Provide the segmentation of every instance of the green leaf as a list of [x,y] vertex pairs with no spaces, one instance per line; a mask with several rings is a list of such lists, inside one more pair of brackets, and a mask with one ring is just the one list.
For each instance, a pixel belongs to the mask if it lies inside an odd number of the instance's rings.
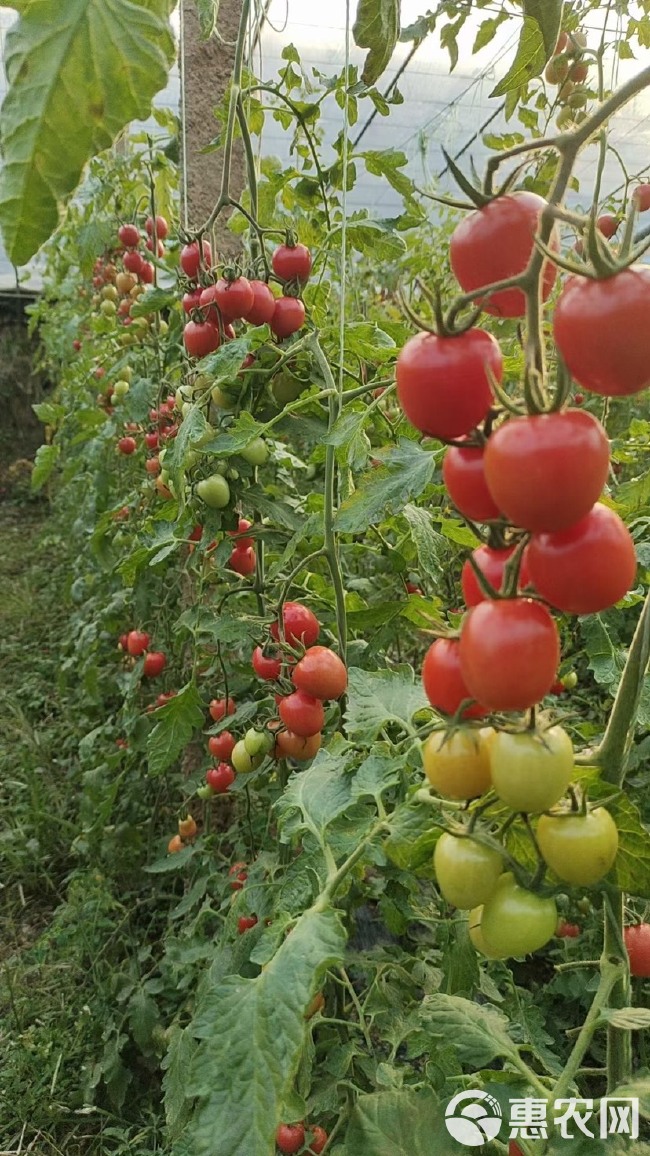
[[176,1023],[170,1030],[171,1040],[168,1051],[162,1063],[165,1074],[163,1079],[164,1101],[167,1126],[173,1133],[180,1122],[186,1119],[187,1103],[185,1092],[187,1073],[197,1046],[192,1036],[189,1028],[181,1029]]
[[55,426],[66,413],[66,407],[60,404],[49,402],[40,403],[32,405],[32,409],[40,421],[45,424]]
[[176,293],[171,291],[158,288],[154,288],[148,290],[137,298],[130,306],[130,317],[146,316],[166,308],[172,308],[176,303],[178,299]]
[[21,0],[19,20],[7,32],[4,60],[9,86],[0,114],[0,144],[4,160],[0,174],[0,225],[9,259],[16,265],[24,265],[55,230],[64,204],[76,187],[87,159],[110,145],[121,130],[133,120],[147,117],[154,94],[164,87],[176,49],[168,20],[169,0],[149,0],[145,3],[115,0]]
[[283,833],[290,836],[308,829],[322,845],[326,828],[354,804],[351,777],[342,773],[341,743],[335,743],[327,750],[320,750],[308,770],[294,774],[276,805]]
[[455,1156],[466,1150],[450,1138],[444,1123],[444,1111],[432,1089],[427,1087],[416,1089],[405,1087],[357,1097],[346,1132],[344,1151],[352,1156],[422,1156]]
[[616,1087],[610,1094],[611,1098],[634,1098],[639,1100],[639,1114],[646,1119],[650,1119],[650,1077],[643,1078],[639,1077],[628,1084]]
[[188,450],[202,438],[210,428],[202,411],[198,406],[192,405],[182,420],[178,432],[165,456],[165,468],[175,480],[184,467],[185,459]]
[[406,250],[406,244],[403,238],[397,234],[391,223],[377,220],[364,219],[348,222],[346,234],[349,244],[360,252],[372,256],[374,260],[394,260],[400,257]]
[[425,997],[421,1009],[421,1017],[434,1037],[452,1043],[462,1064],[474,1071],[486,1066],[498,1057],[514,1059],[517,1055],[517,1050],[507,1031],[508,1021],[505,1015],[490,1006],[481,1006],[461,997],[439,994]]
[[346,350],[357,355],[363,359],[371,359],[375,361],[382,361],[392,357],[396,349],[396,343],[390,336],[376,325],[368,322],[359,322],[346,325],[345,334],[345,342]]
[[242,362],[249,353],[257,349],[268,340],[270,333],[268,326],[264,325],[248,331],[245,335],[224,343],[218,350],[202,359],[200,366],[201,372],[211,377],[213,386],[226,384],[232,381],[241,369]]
[[388,744],[376,744],[369,755],[355,772],[352,782],[352,799],[359,799],[370,796],[378,802],[385,792],[400,782],[401,776],[402,760],[397,758]]
[[411,534],[417,552],[420,572],[436,582],[441,583],[443,576],[443,564],[447,551],[444,537],[435,531],[432,524],[432,516],[428,510],[409,504],[404,507],[404,515],[408,521]]
[[[408,157],[404,152],[392,149],[387,149],[382,151],[369,150],[360,154],[365,163],[368,172],[372,175],[385,178],[403,197],[410,201],[413,196],[415,188],[413,181],[401,170],[408,164]],[[415,201],[411,207],[415,209]]]
[[199,21],[200,31],[201,35],[204,40],[208,40],[217,30],[217,24],[220,0],[195,0],[196,9]]
[[385,460],[386,464],[373,470],[362,478],[359,488],[342,504],[336,516],[335,523],[338,530],[344,533],[357,533],[367,530],[368,526],[383,521],[387,516],[401,512],[409,500],[419,497],[434,477],[436,462],[435,456],[429,451],[422,450],[417,444],[404,439],[397,448]]
[[[608,877],[613,879],[617,888],[631,895],[650,900],[650,844],[647,831],[643,824],[638,810],[627,794],[621,794],[607,804],[607,808],[611,813],[616,823],[619,833],[619,848],[613,869]],[[612,789],[610,784],[602,783],[599,787],[599,793],[604,794]]]
[[352,741],[367,743],[373,742],[386,727],[396,723],[402,729],[410,730],[412,717],[416,712],[429,706],[420,681],[410,667],[402,666],[389,670],[370,672],[355,668],[349,669],[349,679],[346,718],[347,734]]
[[31,487],[32,491],[36,492],[42,488],[49,479],[53,471],[60,454],[60,449],[58,445],[43,445],[38,448],[35,456],[34,465],[31,476]]
[[636,1006],[621,1008],[605,1008],[601,1010],[600,1017],[601,1022],[626,1031],[643,1030],[650,1028],[650,1009]]
[[303,1016],[311,1000],[320,987],[327,968],[341,963],[346,939],[340,917],[333,911],[311,909],[302,914],[278,951],[255,980],[233,975],[206,984],[191,1030],[201,1041],[187,1075],[187,1094],[199,1098],[185,1130],[192,1156],[215,1156],[216,1149],[225,1156],[273,1156],[275,1132],[281,1118],[284,1099],[291,1093],[309,1029]]
[[541,74],[548,59],[546,55],[543,32],[537,20],[529,16],[525,16],[522,30],[515,59],[507,73],[490,93],[490,97],[502,96],[510,92],[518,91],[532,79]]
[[159,775],[174,762],[192,737],[195,730],[201,726],[204,720],[204,713],[199,693],[195,685],[190,682],[163,706],[156,711],[156,725],[148,737],[147,747],[149,774]]
[[509,15],[506,11],[502,11],[497,17],[484,19],[479,27],[472,49],[472,55],[478,52],[492,41],[501,23],[505,20],[509,19]]
[[620,484],[615,491],[615,508],[622,518],[626,519],[643,511],[647,511],[650,500],[650,478],[647,471],[641,475]]
[[369,86],[375,83],[385,70],[392,56],[400,32],[400,0],[359,0],[353,30],[354,41],[358,47],[369,49],[364,65],[362,76],[364,83]]
[[611,636],[603,615],[593,615],[580,621],[580,629],[589,663],[589,668],[592,672],[597,683],[606,687],[613,693],[618,683],[624,664],[624,654],[621,648],[616,645]]
[[396,806],[389,818],[389,835],[384,844],[384,850],[394,864],[405,870],[414,871],[426,864],[430,868],[436,843],[442,832],[442,827],[434,824],[441,814],[440,809],[410,799]]

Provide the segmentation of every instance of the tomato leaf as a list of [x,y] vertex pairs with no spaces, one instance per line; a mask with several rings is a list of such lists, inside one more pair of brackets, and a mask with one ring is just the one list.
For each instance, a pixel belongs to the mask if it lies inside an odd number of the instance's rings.
[[383,465],[372,470],[362,478],[359,487],[341,506],[336,517],[336,528],[343,533],[356,533],[367,530],[368,526],[383,521],[388,515],[402,512],[406,503],[412,499],[419,497],[433,479],[436,465],[435,455],[420,448],[416,443],[403,439],[397,448],[385,456]]
[[300,832],[309,830],[322,845],[326,828],[336,819],[352,807],[355,801],[352,792],[352,778],[341,773],[343,740],[339,739],[326,750],[320,750],[309,768],[292,776],[285,791],[276,804],[283,835],[289,838]]
[[156,711],[157,722],[148,738],[147,747],[149,774],[159,775],[174,762],[192,737],[195,730],[201,726],[204,720],[204,713],[199,693],[195,685],[189,683],[163,706]]
[[449,554],[444,537],[433,528],[431,513],[427,510],[408,503],[404,509],[404,514],[409,524],[410,533],[417,551],[420,572],[438,583],[442,583],[444,574],[443,561]]
[[352,32],[357,47],[370,49],[363,66],[362,81],[369,86],[375,83],[385,70],[392,56],[400,32],[400,0],[359,0],[356,17]]
[[516,56],[508,72],[490,93],[490,97],[501,96],[520,89],[535,77],[541,75],[545,65],[552,55],[560,28],[562,11],[562,0],[524,0],[524,19]]
[[626,1031],[643,1030],[650,1028],[650,1009],[641,1007],[627,1007],[623,1008],[605,1008],[601,1010],[600,1017],[601,1022]]
[[498,1057],[514,1059],[518,1055],[516,1047],[508,1033],[508,1021],[506,1016],[492,1007],[478,1005],[464,998],[437,993],[424,998],[420,1014],[434,1038],[452,1042],[463,1065],[473,1070],[486,1066]]
[[220,0],[195,0],[196,10],[198,16],[201,35],[204,40],[208,40],[217,30],[217,24]]
[[409,731],[414,713],[429,706],[421,684],[410,667],[402,666],[387,670],[370,672],[355,668],[350,668],[346,717],[347,733],[352,741],[363,742],[372,742],[384,729],[395,723],[400,729]]
[[168,1029],[171,1040],[167,1053],[162,1062],[162,1067],[165,1072],[163,1079],[164,1099],[167,1127],[177,1135],[180,1127],[187,1121],[188,1103],[185,1094],[185,1088],[187,1072],[197,1046],[188,1028],[181,1029],[175,1024]]
[[450,1156],[455,1149],[462,1151],[450,1138],[444,1124],[444,1111],[432,1089],[427,1087],[416,1089],[405,1087],[357,1097],[345,1137],[345,1152],[360,1156],[396,1156],[405,1152],[412,1156],[429,1156],[434,1152],[444,1156]]
[[9,86],[0,114],[0,143],[4,160],[0,174],[0,225],[9,259],[16,265],[24,265],[56,229],[62,207],[76,187],[87,159],[110,145],[120,131],[134,119],[147,117],[154,94],[164,87],[175,50],[169,22],[169,0],[147,0],[146,4],[123,0],[66,0],[64,6],[56,0],[21,0],[18,21],[7,32],[5,62]]
[[42,488],[48,480],[53,471],[60,454],[60,450],[58,445],[43,445],[38,448],[35,456],[34,465],[31,476],[31,488],[34,493]]
[[389,744],[378,744],[355,772],[352,782],[352,797],[357,800],[369,796],[379,801],[385,792],[399,783],[401,775],[401,761],[395,757]]
[[442,833],[443,827],[435,825],[436,819],[440,817],[440,810],[426,804],[408,800],[396,807],[389,818],[389,835],[383,844],[385,852],[395,865],[405,870],[413,871],[425,864],[430,865],[436,843]]
[[300,917],[274,957],[256,979],[208,974],[200,993],[191,1032],[200,1042],[186,1077],[186,1094],[198,1100],[185,1130],[192,1156],[214,1156],[215,1148],[229,1156],[272,1156],[275,1149],[274,1138],[285,1098],[292,1089],[309,1029],[303,1015],[320,986],[327,968],[341,963],[346,939],[340,917],[332,910],[321,911],[311,908]]

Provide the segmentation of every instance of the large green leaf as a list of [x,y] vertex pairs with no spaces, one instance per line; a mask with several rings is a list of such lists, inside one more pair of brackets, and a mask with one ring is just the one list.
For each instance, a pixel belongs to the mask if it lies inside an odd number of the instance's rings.
[[349,675],[348,700],[346,719],[349,737],[360,742],[372,742],[390,723],[396,723],[403,729],[410,730],[411,719],[416,712],[428,706],[419,678],[417,682],[412,668],[404,666],[396,669],[373,672],[364,671],[358,668],[350,668]]
[[189,1141],[186,1150],[192,1156],[273,1156],[275,1149],[274,1138],[285,1098],[292,1089],[308,1030],[304,1017],[306,1008],[320,987],[326,968],[341,962],[346,937],[339,917],[334,911],[310,909],[301,916],[274,957],[255,980],[234,975],[215,981],[201,999],[191,1032],[201,1040],[190,1069],[186,1093],[199,1099],[183,1137]]
[[372,470],[362,478],[359,487],[341,506],[336,517],[336,528],[343,533],[357,533],[366,531],[369,525],[380,522],[388,516],[402,511],[409,500],[419,497],[434,477],[436,465],[436,455],[405,439],[397,447],[384,457],[386,464]]
[[359,47],[370,49],[363,68],[362,79],[368,85],[374,84],[384,71],[392,56],[400,32],[400,0],[359,0],[353,31],[354,40]]
[[421,1016],[434,1038],[452,1042],[463,1065],[475,1070],[485,1067],[498,1057],[516,1059],[517,1049],[508,1033],[508,1020],[501,1012],[490,1006],[480,1006],[470,1000],[451,995],[435,994],[424,998],[421,1010]]
[[204,713],[198,691],[193,684],[188,684],[156,712],[157,723],[148,738],[147,748],[149,772],[154,775],[160,774],[173,763],[191,739],[194,732],[204,722]]
[[0,224],[7,252],[13,264],[24,265],[56,229],[62,205],[75,189],[87,159],[108,146],[131,120],[148,116],[154,94],[164,87],[175,50],[168,19],[170,0],[32,0],[18,0],[19,20],[7,33],[5,63],[9,86],[0,114],[0,142],[4,160],[0,176]]
[[516,55],[512,65],[508,72],[490,93],[491,97],[504,95],[511,91],[520,89],[533,78],[540,75],[554,48],[560,28],[562,9],[562,0],[524,0],[524,21]]
[[355,1156],[424,1156],[455,1156],[467,1150],[451,1138],[444,1125],[444,1111],[431,1088],[414,1089],[407,1087],[358,1097],[345,1137],[345,1152]]

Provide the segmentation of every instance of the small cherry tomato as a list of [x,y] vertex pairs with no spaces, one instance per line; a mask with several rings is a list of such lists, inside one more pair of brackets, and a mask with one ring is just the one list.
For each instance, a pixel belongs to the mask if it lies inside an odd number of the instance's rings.
[[[193,280],[197,278],[201,264],[201,257],[198,242],[194,241],[186,245],[181,249],[180,258],[180,264],[187,277]],[[212,251],[210,243],[205,238],[202,242],[202,252],[203,264],[208,267],[212,264]]]
[[219,763],[217,767],[209,768],[205,776],[205,780],[215,793],[225,793],[235,780],[235,773],[232,767],[225,761]]
[[256,925],[258,921],[257,916],[252,915],[250,916],[242,916],[238,918],[237,929],[239,934],[242,934]]
[[292,246],[284,244],[277,247],[272,255],[272,264],[273,270],[277,277],[284,281],[296,281],[301,285],[307,283],[312,267],[312,258],[310,250],[303,244],[300,243]]
[[244,320],[253,325],[257,326],[270,323],[275,309],[275,298],[270,288],[265,282],[258,280],[250,280],[250,286],[253,292],[253,303],[243,316]]
[[[462,703],[473,698],[462,677],[460,666],[460,653],[458,640],[441,638],[434,642],[426,653],[422,668],[422,679],[425,692],[432,706],[441,713],[455,715]],[[487,712],[479,703],[465,707],[462,718],[480,718]]]
[[633,976],[644,978],[650,977],[650,924],[644,923],[643,924],[631,925],[624,928],[623,935],[625,945],[628,954],[630,971]]
[[276,1144],[280,1151],[285,1156],[292,1156],[300,1151],[304,1144],[305,1138],[305,1130],[303,1124],[280,1124],[276,1132]]
[[298,761],[307,761],[314,757],[320,748],[322,741],[322,736],[320,732],[307,737],[300,736],[286,730],[279,730],[276,735],[276,741],[275,754],[276,758],[289,758]]
[[232,754],[236,741],[233,735],[228,731],[223,731],[219,734],[210,736],[208,742],[208,749],[211,754],[220,761],[228,761]]
[[244,548],[237,546],[231,553],[228,564],[230,569],[242,576],[247,576],[255,572],[256,566],[256,554],[253,547]]
[[184,819],[178,821],[178,832],[182,839],[192,839],[196,836],[198,828],[195,819],[190,814]]
[[437,882],[441,893],[447,902],[461,909],[469,909],[485,903],[496,887],[499,878],[503,870],[503,858],[499,852],[483,845],[468,836],[460,837],[444,832],[436,843],[433,860]]
[[488,488],[485,476],[483,447],[472,447],[450,446],[446,451],[442,466],[443,480],[452,502],[463,516],[473,521],[482,522],[495,519],[500,516],[500,512]]
[[584,815],[567,812],[541,815],[538,823],[536,837],[542,856],[547,864],[561,880],[575,885],[592,886],[603,878],[613,865],[618,849],[618,830],[610,813],[604,807],[596,807]]
[[281,657],[274,654],[266,655],[261,646],[255,648],[252,657],[252,665],[255,672],[259,678],[266,680],[277,680],[280,676],[282,665]]
[[123,224],[118,230],[118,237],[122,245],[126,248],[134,248],[139,245],[141,238],[138,228],[133,224]]
[[500,878],[494,891],[484,905],[481,921],[481,932],[491,953],[499,958],[520,957],[540,949],[555,935],[558,919],[557,909],[554,899],[542,897],[518,885],[511,873],[504,873]]
[[446,338],[422,331],[409,339],[398,355],[396,366],[397,396],[403,412],[414,427],[429,436],[446,440],[463,437],[485,418],[493,402],[490,375],[499,383],[502,377],[502,357],[498,343],[492,335],[478,329],[471,329],[459,335]]
[[139,657],[148,649],[151,640],[149,634],[142,631],[134,630],[129,632],[126,638],[126,648],[129,654],[134,657]]
[[464,800],[475,798],[485,793],[491,785],[490,763],[486,739],[489,728],[478,732],[472,729],[462,727],[450,733],[443,731],[433,732],[424,743],[422,749],[422,762],[427,779],[437,792],[449,798]]
[[322,731],[325,717],[323,705],[321,701],[298,690],[281,699],[278,708],[280,717],[288,731],[305,738],[311,737]]
[[230,697],[226,699],[212,699],[209,705],[209,712],[213,720],[217,722],[224,718],[227,715],[233,715],[236,711],[236,705],[234,699]]
[[[310,647],[316,642],[320,629],[320,623],[311,610],[299,603],[293,602],[284,602],[282,613],[284,637],[288,644],[294,646],[299,643],[306,647]],[[270,628],[271,635],[276,641],[280,640],[279,625],[275,621]]]
[[216,282],[214,299],[225,320],[236,320],[242,318],[254,305],[255,297],[248,278],[241,276],[235,280],[230,281],[225,278],[221,278]]
[[560,654],[558,629],[549,612],[541,603],[523,597],[492,601],[486,600],[473,607],[463,621],[459,648],[461,675],[471,695],[488,709],[503,711],[525,710],[539,702],[549,691],[555,680]]
[[165,653],[153,651],[145,654],[143,669],[143,676],[147,678],[151,678],[159,676],[165,668],[167,663]]
[[515,812],[538,813],[551,808],[564,794],[574,774],[574,754],[571,739],[563,728],[557,725],[542,731],[527,731],[512,733],[505,731],[493,732],[487,745],[492,784],[499,798]]
[[303,302],[295,297],[284,297],[275,298],[274,311],[270,321],[271,331],[280,339],[286,338],[301,329],[305,321],[305,308]]
[[[476,565],[496,592],[500,591],[506,567],[514,552],[515,546],[498,550],[486,545],[482,545],[472,552],[472,557]],[[482,591],[471,563],[468,559],[463,566],[461,574],[461,585],[465,603],[468,608],[477,605],[486,599],[486,595]],[[519,589],[526,587],[530,582],[525,552],[524,551],[520,564],[518,585]]]
[[338,655],[326,647],[315,646],[308,649],[293,670],[292,680],[297,689],[318,699],[324,700],[340,698],[347,688],[347,668]]

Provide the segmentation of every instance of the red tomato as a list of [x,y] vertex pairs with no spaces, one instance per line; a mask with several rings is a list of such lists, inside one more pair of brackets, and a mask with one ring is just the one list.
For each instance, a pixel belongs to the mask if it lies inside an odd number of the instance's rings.
[[634,582],[637,563],[634,542],[625,524],[615,512],[598,502],[582,520],[559,532],[535,534],[525,552],[531,579],[538,593],[554,607],[569,614],[592,614],[608,608],[624,597]]
[[292,679],[296,688],[306,694],[322,700],[337,699],[343,694],[347,686],[347,669],[341,658],[325,646],[315,646],[308,649],[294,668]]
[[[495,591],[500,592],[502,582],[506,565],[514,552],[514,546],[499,551],[484,544],[473,551],[472,557]],[[471,607],[476,605],[485,599],[469,560],[463,564],[461,576],[461,585],[466,606]],[[530,580],[525,552],[520,565],[518,586],[520,590],[528,585]]]
[[150,635],[144,631],[133,630],[128,633],[126,641],[126,648],[131,656],[138,657],[142,655],[148,648],[150,644]]
[[235,891],[242,889],[248,877],[246,870],[246,863],[242,862],[237,862],[230,867],[228,873],[230,880],[230,888]]
[[577,938],[580,934],[580,926],[562,919],[558,923],[556,933],[557,937],[564,938]]
[[161,465],[158,457],[155,456],[145,461],[145,471],[152,475],[158,475],[161,471]]
[[127,436],[120,439],[117,444],[119,452],[125,455],[130,455],[137,450],[137,442],[133,437]]
[[289,758],[299,761],[307,761],[314,757],[322,744],[322,736],[320,732],[307,737],[303,737],[286,730],[278,730],[276,737],[275,758]]
[[398,356],[396,367],[397,393],[402,410],[415,428],[430,436],[447,440],[464,436],[485,418],[493,402],[489,373],[499,382],[502,376],[502,360],[500,348],[495,338],[482,330],[471,329],[457,336],[443,338],[422,331],[409,339]]
[[138,228],[133,224],[123,224],[118,230],[118,237],[122,245],[126,248],[133,248],[137,247],[140,241],[140,234]]
[[286,338],[299,330],[303,326],[305,319],[305,308],[303,302],[297,298],[284,296],[275,299],[273,314],[270,321],[271,331],[280,339]]
[[145,678],[151,678],[159,676],[165,668],[167,660],[165,654],[162,652],[153,651],[146,654],[144,659],[143,674]]
[[[431,645],[425,656],[422,669],[422,679],[425,692],[432,706],[443,714],[455,715],[462,702],[473,698],[461,675],[459,644],[458,640],[440,638]],[[465,708],[462,718],[472,718],[481,717],[487,712],[480,704]]]
[[278,710],[281,719],[288,731],[306,739],[322,731],[324,723],[324,709],[321,701],[299,690],[282,698],[279,703]]
[[[160,258],[164,257],[165,252],[165,248],[162,240],[158,239],[156,247],[156,255]],[[146,242],[146,248],[153,253],[154,243],[152,238],[148,238]]]
[[[181,267],[188,278],[193,279],[197,278],[201,262],[198,242],[196,241],[186,245],[181,249],[180,258]],[[202,243],[202,248],[203,264],[208,267],[212,264],[212,251],[210,243],[204,239]]]
[[482,522],[498,518],[500,512],[488,488],[484,468],[484,447],[462,447],[450,446],[445,453],[442,466],[443,480],[452,502],[463,516],[473,521]]
[[220,762],[218,766],[209,768],[205,776],[206,783],[217,793],[225,793],[235,780],[235,773],[232,767],[226,762]]
[[156,708],[159,708],[167,704],[172,698],[176,697],[177,691],[171,691],[169,692],[163,692],[157,696],[156,701]]
[[128,649],[128,641],[129,633],[124,633],[119,636],[118,641],[118,646],[121,650],[126,652]]
[[276,1132],[276,1145],[285,1156],[292,1156],[300,1151],[304,1144],[305,1136],[305,1130],[303,1124],[280,1124]]
[[221,339],[218,326],[209,320],[198,322],[191,320],[186,323],[183,332],[183,341],[188,354],[193,357],[201,358],[214,351],[219,347]]
[[[283,605],[283,623],[284,637],[287,643],[294,646],[299,643],[306,647],[312,646],[316,642],[320,629],[320,623],[314,614],[306,607],[299,603],[286,601]],[[270,633],[277,642],[280,638],[279,625],[275,622],[270,626]]]
[[203,532],[203,526],[198,524],[193,527],[193,528],[187,539],[191,542],[200,542]]
[[273,270],[277,277],[284,281],[296,281],[302,284],[307,283],[312,267],[312,258],[310,250],[303,244],[298,244],[291,246],[282,244],[272,254],[272,264]]
[[[155,231],[158,239],[163,240],[168,236],[169,228],[167,220],[162,215],[157,215],[155,219]],[[145,225],[145,229],[150,238],[154,234],[154,222],[151,215],[146,220]]]
[[471,609],[463,622],[459,648],[461,673],[471,695],[489,709],[503,711],[525,710],[539,702],[549,691],[555,680],[560,654],[559,636],[556,625],[548,610],[541,604],[530,599],[518,598],[482,602]]
[[270,288],[265,282],[258,280],[250,280],[250,286],[253,292],[253,303],[243,316],[244,320],[255,326],[271,322],[275,308],[275,298]]
[[256,566],[256,554],[253,547],[244,548],[238,545],[232,552],[229,559],[229,567],[241,576],[247,576],[255,572]]
[[214,721],[219,721],[227,715],[233,715],[236,711],[236,705],[234,700],[230,697],[227,699],[212,699],[209,705],[209,713]]
[[261,646],[255,648],[252,657],[252,665],[254,670],[258,677],[267,680],[274,680],[280,677],[282,662],[280,657],[275,655],[265,655]]
[[140,280],[146,284],[153,284],[155,277],[155,269],[153,263],[143,260],[139,273]]
[[193,289],[186,292],[182,298],[182,306],[185,313],[189,314],[194,309],[198,309],[200,304],[200,300],[204,291],[199,285]]
[[156,431],[145,434],[144,440],[147,448],[152,449],[157,449],[159,446],[159,435]]
[[244,317],[248,310],[253,307],[255,298],[250,283],[247,278],[241,276],[235,280],[230,281],[225,278],[221,278],[216,282],[214,298],[224,318],[228,320],[235,320]]
[[631,974],[636,977],[650,978],[650,924],[645,923],[626,927],[623,932],[624,942],[628,953],[630,970]]
[[614,236],[620,224],[620,220],[616,217],[610,214],[603,214],[596,220],[596,226],[603,236],[608,239]]
[[632,195],[637,207],[638,212],[643,212],[650,209],[650,182],[636,186]]
[[231,530],[227,531],[229,536],[236,539],[236,547],[243,549],[248,549],[254,547],[254,538],[245,536],[247,531],[252,528],[253,523],[241,517],[238,522],[238,527],[236,531]]
[[238,933],[242,934],[256,925],[258,921],[257,917],[254,915],[249,916],[243,916],[239,917],[237,925]]
[[313,1152],[316,1156],[320,1156],[327,1142],[328,1136],[327,1132],[321,1126],[310,1126],[311,1136],[308,1149],[308,1154]]
[[575,275],[568,280],[557,302],[553,317],[553,333],[556,344],[573,378],[582,387],[604,396],[618,396],[638,393],[650,384],[650,266],[635,265],[603,281]]
[[523,1152],[515,1141],[510,1140],[508,1146],[508,1156],[524,1156]]
[[208,748],[210,753],[221,762],[229,760],[237,740],[233,736],[229,731],[224,731],[219,734],[210,736],[208,742]]
[[[540,216],[547,203],[542,197],[527,191],[520,191],[496,198],[465,217],[455,229],[450,242],[450,259],[452,270],[463,290],[468,293],[488,284],[516,276],[527,268],[534,250],[533,238],[539,227]],[[523,317],[526,309],[525,295],[519,288],[509,288],[492,294],[480,304],[485,311],[500,317]],[[546,260],[543,275],[543,300],[547,299],[555,281],[556,267]],[[557,240],[554,234],[550,245],[557,248]]]
[[513,418],[505,422],[488,440],[485,452],[485,476],[492,496],[502,512],[516,525],[535,532],[560,530],[579,520],[588,512],[601,494],[609,469],[609,444],[605,431],[596,418],[586,411],[570,409],[562,412]]

